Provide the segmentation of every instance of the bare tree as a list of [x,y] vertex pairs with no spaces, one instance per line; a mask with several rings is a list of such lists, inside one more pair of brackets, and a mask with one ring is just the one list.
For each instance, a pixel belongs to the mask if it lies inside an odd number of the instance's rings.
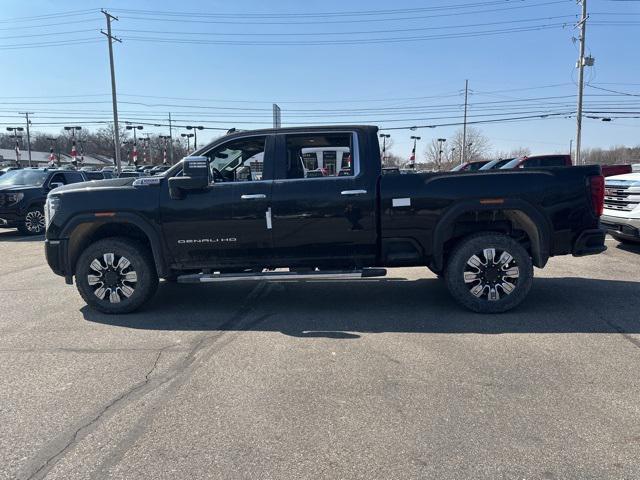
[[[489,155],[490,149],[490,140],[484,135],[480,129],[471,126],[467,127],[466,136],[466,151],[465,158],[467,162],[485,159]],[[451,149],[455,149],[455,153],[458,157],[458,162],[459,164],[462,157],[463,137],[463,130],[459,129],[455,133],[453,137],[447,141],[448,144]]]
[[494,152],[493,155],[496,159],[504,159],[521,157],[530,156],[531,151],[528,147],[524,147],[520,146],[509,151],[503,151],[499,150]]
[[452,152],[448,142],[439,142],[437,138],[434,138],[428,143],[424,153],[426,164],[424,169],[429,170],[445,170],[442,165],[449,165],[452,161]]

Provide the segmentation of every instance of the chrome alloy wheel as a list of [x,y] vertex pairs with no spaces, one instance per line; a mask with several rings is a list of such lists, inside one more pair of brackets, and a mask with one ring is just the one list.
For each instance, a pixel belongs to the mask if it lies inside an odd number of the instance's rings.
[[107,300],[111,303],[119,303],[123,297],[128,298],[134,293],[138,279],[137,273],[133,268],[129,260],[125,256],[118,257],[113,253],[105,253],[101,259],[97,258],[93,259],[90,265],[91,273],[87,275],[88,283],[94,290],[95,296],[102,300]]
[[25,217],[25,228],[31,233],[40,233],[44,232],[46,227],[45,222],[45,218],[43,212],[36,210],[32,210],[27,213]]
[[515,260],[511,254],[505,250],[500,250],[493,248],[487,248],[473,255],[467,260],[464,271],[464,281],[473,296],[491,301],[500,301],[501,295],[505,296],[510,294],[517,288],[520,271],[518,266]]

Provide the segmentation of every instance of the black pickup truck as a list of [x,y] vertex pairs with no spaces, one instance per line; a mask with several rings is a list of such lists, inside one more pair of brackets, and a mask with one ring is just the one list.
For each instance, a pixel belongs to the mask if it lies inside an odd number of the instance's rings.
[[52,189],[64,185],[88,181],[84,173],[73,170],[62,170],[41,168],[12,169],[0,178],[0,228],[17,228],[22,235],[42,235],[45,231],[44,205],[47,195]]
[[139,179],[120,178],[58,188],[49,194],[45,211],[47,219],[46,256],[51,269],[71,284],[74,276],[80,293],[89,305],[106,313],[125,313],[137,309],[153,296],[160,278],[184,283],[251,280],[292,280],[314,278],[357,278],[385,275],[384,267],[425,266],[443,278],[451,294],[463,305],[477,312],[503,312],[521,303],[531,287],[534,266],[543,267],[551,256],[570,254],[577,256],[604,252],[605,231],[598,225],[603,203],[603,178],[598,166],[457,173],[382,174],[376,126],[341,126],[293,128],[236,132],[220,138],[159,176]]

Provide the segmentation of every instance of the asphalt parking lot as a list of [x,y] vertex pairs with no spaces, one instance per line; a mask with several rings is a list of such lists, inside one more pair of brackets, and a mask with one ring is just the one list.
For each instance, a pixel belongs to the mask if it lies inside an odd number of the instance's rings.
[[609,251],[597,257],[552,259],[546,269],[538,270],[529,299],[513,313],[487,317],[467,312],[450,299],[443,285],[426,269],[393,269],[387,279],[355,282],[249,283],[198,286],[162,284],[154,301],[145,311],[127,316],[105,316],[86,308],[76,290],[51,273],[44,260],[41,239],[25,239],[8,230],[0,230],[0,479],[103,479],[164,478],[355,479],[436,478],[537,479],[640,478],[640,248],[623,248],[608,238]]

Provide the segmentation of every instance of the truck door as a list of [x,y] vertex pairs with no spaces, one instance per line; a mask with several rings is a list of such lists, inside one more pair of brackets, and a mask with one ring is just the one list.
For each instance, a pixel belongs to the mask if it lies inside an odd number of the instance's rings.
[[236,136],[202,154],[209,158],[210,184],[206,190],[190,192],[181,200],[171,199],[167,191],[163,191],[161,203],[161,222],[168,248],[181,268],[196,267],[248,267],[268,259],[271,252],[272,243],[271,232],[267,221],[271,197],[272,175],[272,152],[273,136]]
[[280,134],[277,141],[272,201],[272,214],[274,255],[282,265],[286,259],[293,266],[317,261],[318,266],[333,264],[341,266],[369,266],[374,264],[376,259],[376,194],[377,176],[367,175],[360,146],[365,141],[354,131],[329,131],[324,132]]

